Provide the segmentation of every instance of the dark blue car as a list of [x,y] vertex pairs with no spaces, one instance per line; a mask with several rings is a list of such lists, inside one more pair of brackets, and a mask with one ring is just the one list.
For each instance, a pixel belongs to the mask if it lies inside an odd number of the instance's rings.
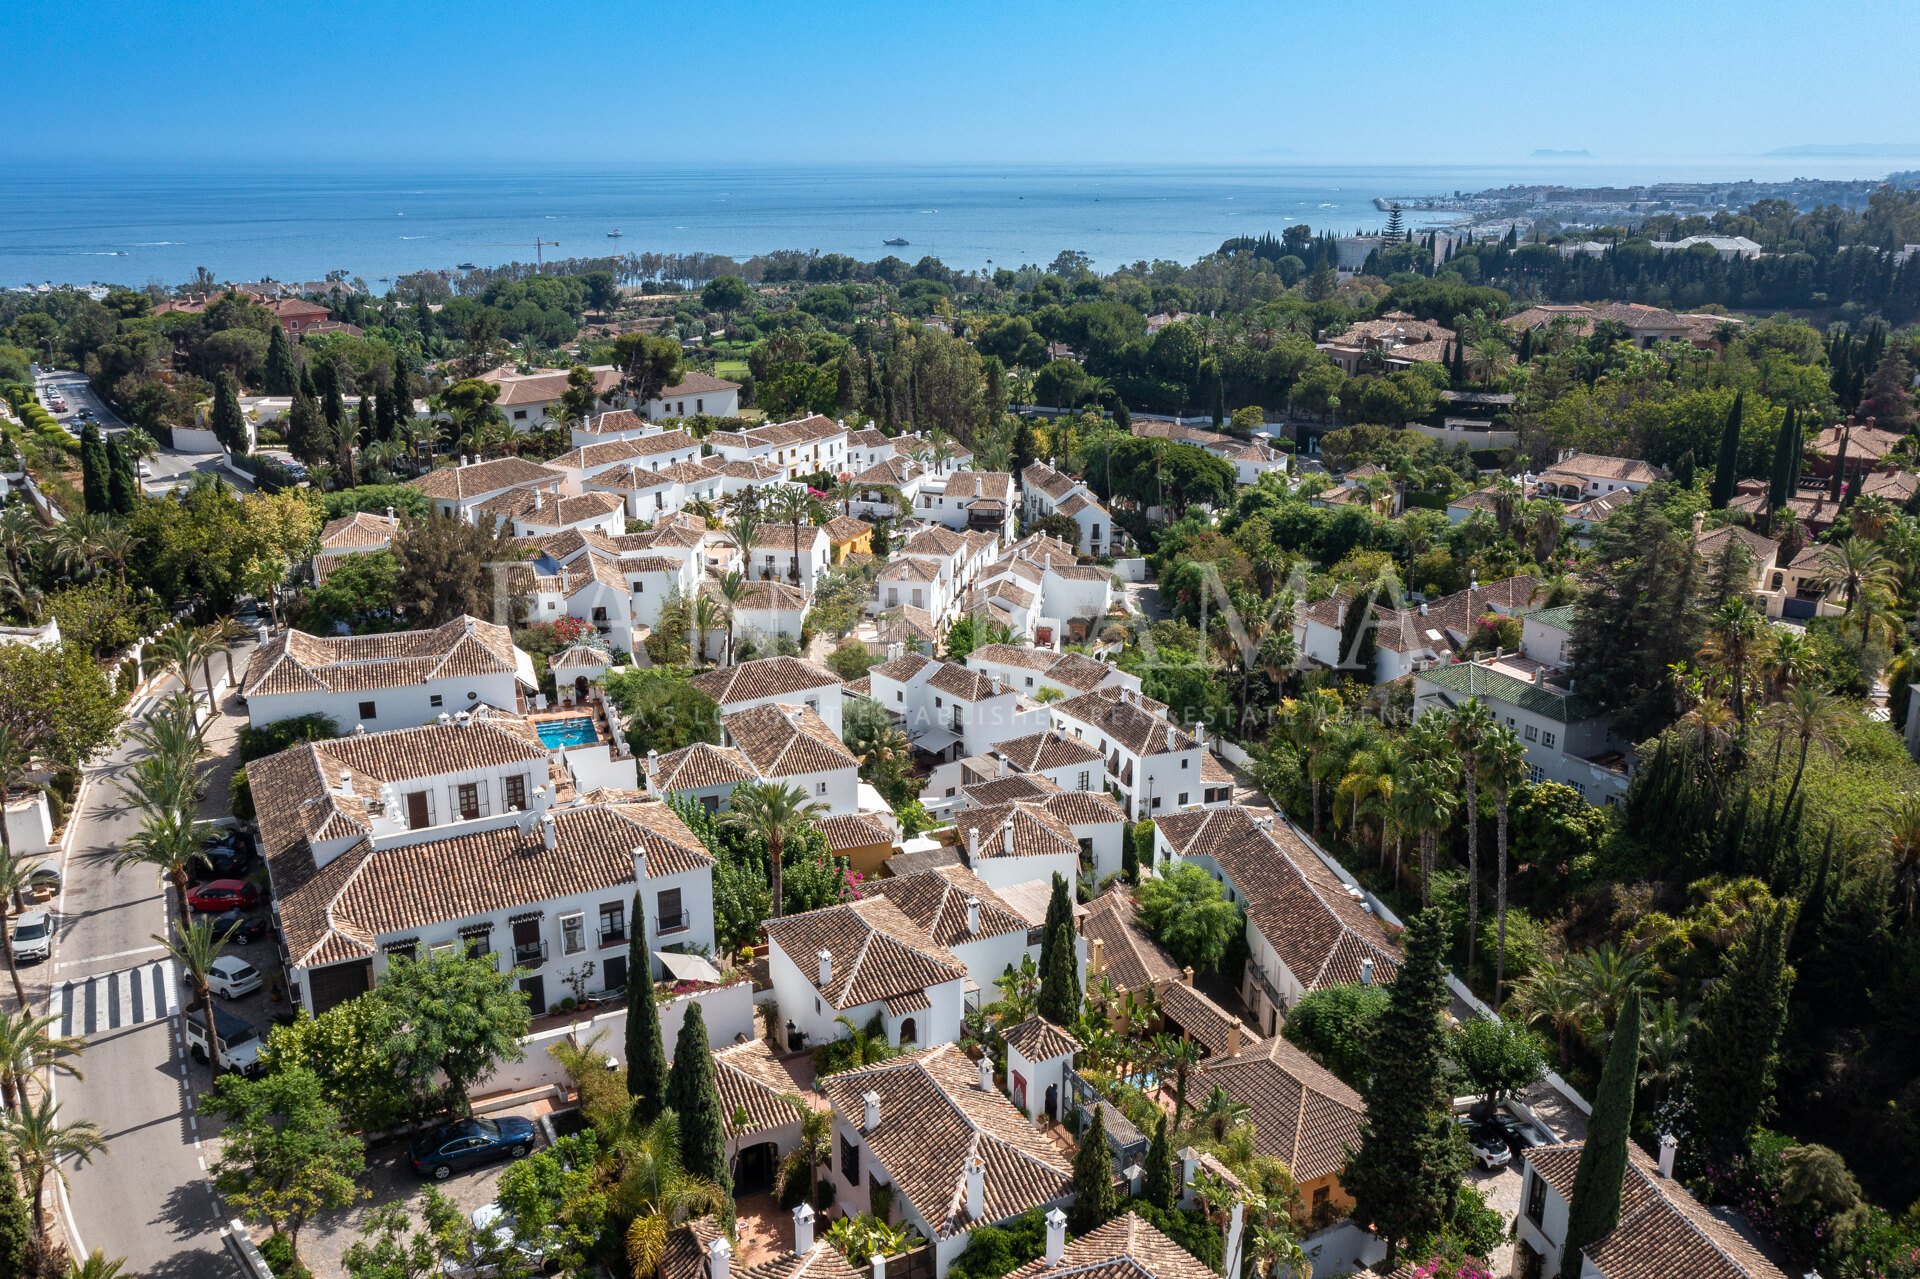
[[446,1124],[416,1139],[410,1147],[411,1164],[417,1174],[443,1180],[455,1172],[502,1159],[524,1157],[534,1148],[533,1124],[525,1118],[505,1116],[497,1120],[475,1117]]

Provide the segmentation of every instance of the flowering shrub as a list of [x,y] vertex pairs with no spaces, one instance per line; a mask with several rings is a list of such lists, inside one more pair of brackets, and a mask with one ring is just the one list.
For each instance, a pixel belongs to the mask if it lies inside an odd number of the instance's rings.
[[1485,1262],[1473,1259],[1456,1262],[1436,1255],[1425,1262],[1414,1265],[1412,1272],[1414,1279],[1493,1279],[1492,1271]]

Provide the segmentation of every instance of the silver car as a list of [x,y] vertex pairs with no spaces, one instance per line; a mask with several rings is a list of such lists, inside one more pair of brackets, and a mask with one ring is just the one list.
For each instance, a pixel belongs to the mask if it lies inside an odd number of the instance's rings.
[[14,961],[45,960],[50,957],[52,930],[51,917],[47,911],[37,910],[24,913],[14,922],[10,942]]

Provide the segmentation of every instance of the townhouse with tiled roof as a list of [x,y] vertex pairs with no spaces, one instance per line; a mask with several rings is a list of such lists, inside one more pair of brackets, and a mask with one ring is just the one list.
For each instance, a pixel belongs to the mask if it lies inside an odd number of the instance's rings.
[[658,459],[635,459],[601,469],[581,481],[582,491],[602,493],[618,498],[630,520],[660,521],[702,503],[715,507],[748,483],[728,479],[727,467],[715,458],[693,458],[654,465]]
[[657,472],[677,464],[693,462],[701,457],[701,444],[684,429],[607,439],[579,446],[547,461],[546,466],[564,473],[568,477],[567,492],[581,493],[588,482],[617,467],[630,466]]
[[735,748],[760,781],[776,781],[799,788],[810,803],[818,805],[823,815],[856,812],[862,808],[857,759],[816,711],[800,704],[768,703],[722,716],[721,722],[723,742]]
[[326,523],[320,534],[313,569],[315,584],[325,583],[326,575],[348,555],[388,550],[399,529],[399,522],[390,506],[384,515],[358,511]]
[[809,1108],[796,1081],[774,1055],[767,1039],[755,1038],[742,1043],[716,1048],[712,1052],[726,1138],[733,1155],[735,1192],[742,1197],[770,1189],[781,1161],[800,1144],[802,1122]]
[[[1380,602],[1373,605],[1374,628],[1373,683],[1387,683],[1431,666],[1452,661],[1476,637],[1476,629],[1488,615],[1518,616],[1527,611],[1546,589],[1539,577],[1519,575],[1483,585],[1475,582],[1466,589],[1435,599],[1397,608]],[[1341,590],[1324,599],[1297,606],[1293,626],[1297,651],[1311,664],[1333,669],[1347,666],[1341,647],[1351,595]]]
[[1007,1279],[1209,1279],[1215,1272],[1135,1213],[1127,1212],[1068,1244],[1065,1239],[1065,1216],[1047,1218],[1048,1231],[1042,1256],[1011,1272]]
[[1535,479],[1536,491],[1572,502],[1624,492],[1631,493],[1640,491],[1658,480],[1661,474],[1659,469],[1642,460],[1584,453],[1567,450]]
[[836,1136],[831,1175],[838,1204],[849,1216],[870,1210],[873,1185],[890,1185],[899,1217],[930,1241],[940,1279],[980,1226],[1000,1224],[1032,1209],[1060,1207],[1071,1198],[1071,1170],[1063,1153],[994,1086],[991,1061],[973,1063],[955,1045],[947,1044],[911,1056],[829,1076],[818,1083],[834,1108]]
[[868,673],[869,696],[893,717],[917,750],[949,760],[984,753],[1001,741],[1046,729],[1046,710],[993,678],[952,662],[935,661],[913,654],[871,668]]
[[1183,981],[1183,971],[1168,952],[1146,933],[1138,922],[1137,907],[1129,886],[1116,884],[1088,901],[1080,926],[1088,947],[1087,982],[1106,981],[1119,994],[1161,990]]
[[967,665],[977,671],[1002,678],[1007,684],[1032,696],[1044,689],[1053,689],[1061,698],[1069,698],[1107,687],[1140,690],[1140,677],[1082,653],[1065,653],[1024,645],[995,643],[974,648],[966,658]]
[[851,501],[851,513],[873,519],[892,519],[906,517],[916,509],[922,489],[935,479],[931,471],[920,460],[896,454],[879,459],[863,467],[854,468],[849,480],[855,491]]
[[851,1033],[841,1019],[863,1030],[877,1017],[887,1041],[895,1046],[952,1043],[959,1037],[968,977],[966,966],[897,905],[881,896],[867,896],[824,908],[767,920],[769,978],[783,1023],[782,1036],[789,1051],[846,1038]]
[[[1628,1161],[1622,1180],[1619,1222],[1600,1239],[1582,1249],[1581,1275],[1606,1279],[1785,1279],[1784,1272],[1726,1217],[1700,1203],[1673,1176],[1674,1144],[1667,1138],[1658,1161],[1648,1157],[1636,1142],[1628,1142]],[[1569,1143],[1528,1149],[1516,1229],[1515,1274],[1558,1274],[1562,1268],[1572,1192],[1583,1144]]]
[[844,424],[818,414],[799,419],[755,427],[735,432],[711,432],[706,441],[716,454],[730,461],[765,461],[779,468],[784,477],[795,480],[821,472],[837,475],[846,469],[846,429]]
[[1282,1036],[1276,1036],[1215,1054],[1202,1063],[1191,1087],[1207,1093],[1217,1086],[1248,1109],[1256,1152],[1286,1164],[1299,1191],[1302,1224],[1330,1210],[1350,1210],[1354,1201],[1339,1181],[1349,1150],[1358,1149],[1366,1110],[1358,1093]]
[[701,742],[665,754],[649,751],[642,770],[641,781],[651,793],[664,797],[690,798],[711,812],[717,812],[729,806],[732,793],[737,786],[758,780],[753,767],[737,749]]
[[241,691],[253,727],[311,714],[327,716],[344,732],[358,725],[369,730],[426,725],[445,715],[476,711],[484,705],[513,712],[522,708],[521,691],[539,688],[531,657],[514,645],[508,628],[467,616],[428,630],[325,638],[290,629],[262,644],[252,657]]
[[[783,645],[798,648],[810,599],[804,590],[785,581],[761,580],[744,583],[737,597],[729,602],[717,581],[710,580],[702,585],[702,592],[725,606],[731,626],[736,656],[776,650]],[[724,649],[725,631],[716,631],[708,640],[710,658],[718,658]]]
[[[689,1221],[669,1231],[657,1272],[659,1279],[873,1279],[871,1270],[855,1270],[838,1249],[824,1237],[816,1237],[814,1208],[804,1201],[792,1210],[793,1249],[766,1256],[749,1266],[735,1266],[734,1247],[715,1217],[708,1216]],[[736,1187],[743,1181],[738,1169],[735,1174]],[[743,1171],[756,1171],[750,1166]]]
[[968,1006],[979,1007],[999,997],[993,983],[1010,968],[1018,969],[1024,957],[1039,963],[1041,946],[1040,929],[1031,928],[1026,918],[1001,898],[988,883],[965,866],[945,866],[870,880],[862,886],[866,896],[884,896],[965,966],[970,980],[966,991]]
[[1116,554],[1116,531],[1111,515],[1084,481],[1069,476],[1038,460],[1020,473],[1022,517],[1029,522],[1059,514],[1073,521],[1079,528],[1076,550],[1093,557]]
[[1356,889],[1352,890],[1276,813],[1234,805],[1155,818],[1155,865],[1192,862],[1224,882],[1229,900],[1245,905],[1250,956],[1239,983],[1241,997],[1255,1015],[1254,1032],[1270,1037],[1276,1033],[1287,1009],[1312,990],[1364,980],[1390,983],[1399,962],[1399,947]]
[[1285,472],[1288,468],[1288,457],[1263,439],[1248,439],[1175,423],[1135,420],[1130,431],[1135,437],[1167,439],[1176,442],[1192,444],[1235,465],[1237,481],[1240,485],[1249,486],[1259,483],[1261,476],[1270,471]]
[[723,715],[775,702],[803,705],[816,712],[836,734],[842,730],[842,689],[838,675],[811,661],[793,656],[776,656],[743,662],[705,672],[692,678],[692,685],[713,699]]
[[1207,801],[1201,773],[1204,748],[1201,739],[1166,720],[1162,705],[1124,688],[1105,687],[1045,707],[1055,728],[1098,749],[1105,759],[1107,783],[1118,791],[1131,817],[1137,821],[1168,810],[1182,809]]
[[686,370],[678,382],[663,388],[641,406],[646,417],[655,421],[695,416],[732,417],[738,415],[741,385],[700,370]]
[[1514,653],[1428,668],[1414,674],[1414,716],[1451,710],[1470,699],[1480,700],[1500,723],[1513,730],[1523,742],[1529,780],[1559,782],[1573,787],[1592,804],[1612,804],[1625,795],[1629,774],[1629,756],[1636,744],[1616,732],[1611,718],[1559,665]]
[[[966,866],[988,883],[998,887],[1033,882],[1050,883],[1056,875],[1070,885],[1077,883],[1083,855],[1081,841],[1070,822],[1049,807],[1047,800],[1014,800],[989,806],[955,809],[952,832],[942,832],[942,838],[951,838],[962,851]],[[1091,866],[1091,850],[1086,857]]]
[[582,420],[572,423],[570,429],[570,444],[575,447],[622,438],[629,438],[661,432],[664,428],[629,409],[616,409],[589,415]]
[[1012,540],[1018,507],[1015,478],[1009,473],[960,469],[942,477],[931,477],[920,486],[913,510],[917,516],[956,530],[972,530],[997,534],[1004,543]]
[[[570,389],[570,369],[537,369],[522,374],[507,365],[481,373],[480,380],[497,384],[500,392],[495,402],[511,427],[519,433],[541,430],[555,424],[552,411]],[[590,366],[596,398],[605,403],[624,401],[619,370],[609,366]]]
[[440,467],[407,482],[407,486],[428,498],[435,513],[472,521],[472,511],[481,503],[514,489],[529,488],[556,495],[562,491],[568,479],[567,473],[523,458],[513,457],[470,462],[462,456],[453,466]]
[[513,537],[542,537],[573,529],[593,530],[608,536],[615,536],[626,532],[626,512],[624,502],[614,494],[599,492],[553,496],[539,489],[512,489],[478,504],[474,509],[475,520],[490,517]]
[[384,811],[363,834],[341,820],[311,831],[313,805],[298,784],[304,764],[296,762],[255,777],[262,841],[295,1004],[316,1013],[372,988],[394,959],[463,950],[475,954],[507,952],[515,966],[528,970],[519,984],[537,1013],[563,994],[562,976],[593,960],[603,989],[618,991],[626,985],[628,911],[638,888],[652,945],[711,951],[713,944],[712,858],[671,808],[657,801],[593,803],[554,807],[547,787],[535,786],[526,811],[507,811],[418,829],[390,828]]

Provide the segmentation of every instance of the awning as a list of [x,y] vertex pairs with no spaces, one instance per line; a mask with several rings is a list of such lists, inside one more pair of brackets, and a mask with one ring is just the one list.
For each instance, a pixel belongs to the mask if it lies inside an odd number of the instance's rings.
[[721,979],[721,973],[706,959],[697,955],[674,951],[655,951],[653,955],[676,980],[709,982],[718,983]]

